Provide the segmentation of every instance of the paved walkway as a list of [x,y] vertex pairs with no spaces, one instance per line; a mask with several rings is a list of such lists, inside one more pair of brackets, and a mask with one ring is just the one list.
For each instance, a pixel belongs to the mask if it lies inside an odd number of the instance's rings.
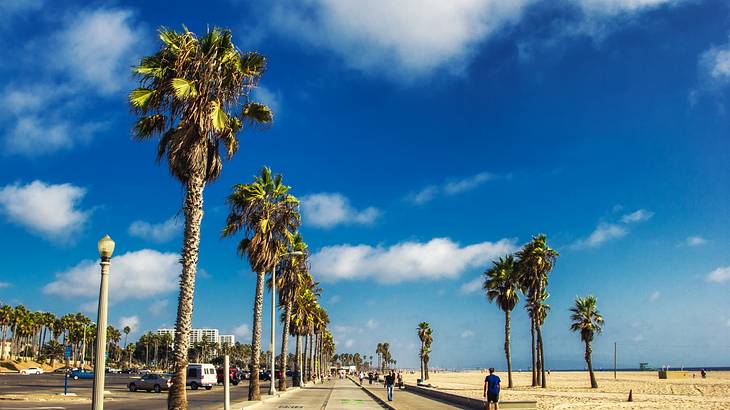
[[364,387],[379,398],[387,403],[393,408],[399,410],[416,410],[427,409],[431,410],[454,409],[463,409],[460,407],[425,397],[405,390],[394,389],[393,401],[388,402],[386,389],[382,383],[375,383],[371,385],[364,383]]
[[257,406],[256,410],[292,409],[313,410],[381,410],[384,408],[370,397],[350,380],[338,380],[315,385],[288,394],[283,397],[266,401],[261,406]]

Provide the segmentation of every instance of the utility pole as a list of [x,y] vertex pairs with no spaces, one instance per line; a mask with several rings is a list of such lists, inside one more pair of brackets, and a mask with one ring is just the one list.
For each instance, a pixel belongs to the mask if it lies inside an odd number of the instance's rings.
[[616,381],[617,377],[617,342],[614,342],[614,378]]

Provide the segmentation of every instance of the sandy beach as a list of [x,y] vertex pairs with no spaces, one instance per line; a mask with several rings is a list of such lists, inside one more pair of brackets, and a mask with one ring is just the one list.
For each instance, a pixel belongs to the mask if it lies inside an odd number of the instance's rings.
[[[612,372],[596,372],[599,389],[590,389],[587,372],[562,372],[554,371],[548,377],[548,385],[546,389],[530,387],[531,375],[526,372],[514,372],[513,377],[515,387],[511,389],[502,388],[501,400],[536,400],[540,409],[730,409],[730,372],[710,372],[707,379],[701,379],[699,373],[688,372],[688,378],[660,380],[656,372],[618,372],[616,381]],[[481,397],[484,378],[487,374],[477,371],[467,372],[439,372],[430,374],[430,383],[442,390],[450,393],[473,397]],[[404,378],[406,382],[415,383],[419,375],[415,374],[406,374]],[[507,372],[497,372],[506,388],[507,382]],[[627,402],[629,390],[633,390],[633,402]]]

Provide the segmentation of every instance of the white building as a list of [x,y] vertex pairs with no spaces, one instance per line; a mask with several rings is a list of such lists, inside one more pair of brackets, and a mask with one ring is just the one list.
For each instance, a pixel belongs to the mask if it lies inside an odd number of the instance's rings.
[[[199,329],[191,329],[189,336],[189,341],[190,345],[203,341],[204,337],[208,341],[214,343],[220,343],[219,329],[201,328]],[[173,329],[157,329],[156,333],[159,335],[170,334],[174,340],[175,330]],[[233,338],[233,335],[224,335],[227,337]]]
[[229,346],[233,346],[235,343],[235,336],[233,335],[220,335],[220,345],[223,345],[227,343]]

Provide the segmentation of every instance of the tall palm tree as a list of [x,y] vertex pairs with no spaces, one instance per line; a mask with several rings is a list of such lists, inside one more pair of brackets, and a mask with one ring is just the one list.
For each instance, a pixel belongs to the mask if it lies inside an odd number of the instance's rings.
[[592,349],[591,344],[596,334],[600,334],[604,323],[604,319],[597,309],[597,300],[595,296],[590,295],[583,298],[576,296],[574,306],[569,310],[572,312],[571,317],[572,323],[570,329],[574,332],[580,332],[580,336],[585,345],[585,353],[584,355],[589,372],[591,387],[596,389],[598,386],[595,377],[592,364]]
[[[281,262],[280,266],[280,270],[276,277],[277,281],[276,287],[279,289],[279,306],[285,307],[282,319],[283,324],[280,363],[280,369],[286,369],[286,361],[288,348],[289,326],[290,328],[292,306],[297,294],[305,279],[305,274],[307,269],[306,260],[308,246],[303,240],[301,234],[298,233],[294,235],[290,248],[290,252],[301,252],[302,256],[292,256]],[[286,377],[279,377],[279,390],[283,391],[287,390]],[[268,284],[271,289],[271,278],[269,278]]]
[[299,375],[298,385],[302,384],[306,378],[304,370],[308,368],[305,363],[307,348],[306,344],[304,347],[304,356],[302,353],[302,342],[301,338],[305,336],[305,342],[309,333],[310,325],[310,312],[317,303],[315,292],[312,291],[312,287],[317,287],[310,274],[306,272],[302,285],[299,290],[292,306],[291,317],[291,331],[296,337],[296,370]]
[[138,118],[134,130],[137,139],[145,140],[159,135],[157,161],[166,158],[171,174],[185,186],[184,216],[185,220],[183,247],[181,258],[182,268],[176,323],[173,384],[168,395],[168,409],[187,409],[186,387],[186,369],[200,237],[200,226],[203,215],[203,193],[205,184],[218,178],[222,168],[221,148],[228,159],[232,158],[238,149],[237,133],[248,123],[268,123],[272,121],[272,113],[268,107],[251,101],[250,93],[257,84],[265,68],[265,58],[258,53],[242,52],[233,45],[231,31],[217,28],[210,29],[202,38],[185,29],[183,33],[161,27],[159,34],[162,44],[156,54],[142,58],[135,70],[142,86],[129,93],[129,101]]
[[492,266],[484,272],[485,277],[483,287],[490,302],[496,302],[498,308],[505,313],[505,340],[504,349],[506,357],[508,373],[508,387],[513,388],[510,346],[510,318],[511,312],[515,307],[519,301],[520,281],[519,273],[515,266],[514,258],[511,254],[504,258],[500,257],[498,261],[494,261]]
[[424,363],[424,354],[426,354],[426,340],[429,329],[430,330],[428,322],[420,322],[417,328],[417,333],[419,338],[421,342],[421,347],[419,352],[420,366],[420,372],[421,380],[425,380]]
[[125,333],[125,338],[124,343],[126,349],[128,335],[131,331],[131,330],[130,326],[124,326],[123,331],[124,335]]
[[265,274],[275,268],[280,255],[289,247],[293,240],[293,236],[300,223],[298,208],[299,201],[289,193],[290,187],[283,184],[283,178],[280,174],[273,176],[269,167],[263,167],[259,176],[255,176],[252,183],[235,185],[227,200],[230,210],[223,232],[224,237],[231,236],[241,230],[245,230],[245,237],[239,242],[238,251],[241,256],[247,255],[251,268],[257,275],[257,282],[254,306],[252,339],[253,353],[252,373],[249,390],[249,400],[260,400],[259,378],[261,339],[261,325],[263,306],[263,288]]
[[382,343],[378,343],[375,351],[378,361],[378,369],[382,368],[381,367],[381,357],[382,353],[383,345]]
[[[554,266],[558,253],[548,246],[546,235],[539,234],[535,236],[516,253],[518,260],[516,264],[521,280],[521,286],[528,299],[528,310],[539,311],[538,305],[541,301],[540,296],[544,294],[548,281],[548,275]],[[537,387],[539,371],[542,381],[542,387],[546,388],[545,367],[544,359],[537,368],[537,358],[543,350],[540,324],[533,315],[531,319],[532,351],[532,385]],[[537,335],[537,346],[534,340]]]

